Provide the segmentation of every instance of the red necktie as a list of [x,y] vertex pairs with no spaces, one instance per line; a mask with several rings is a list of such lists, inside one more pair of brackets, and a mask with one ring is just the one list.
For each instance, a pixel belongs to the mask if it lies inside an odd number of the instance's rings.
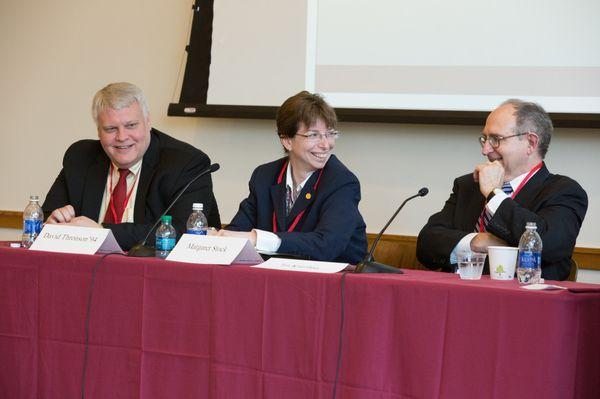
[[104,219],[104,223],[109,223],[116,224],[121,223],[122,216],[125,208],[127,196],[127,184],[126,179],[130,172],[128,169],[118,169],[120,176],[117,184],[112,192],[109,204]]

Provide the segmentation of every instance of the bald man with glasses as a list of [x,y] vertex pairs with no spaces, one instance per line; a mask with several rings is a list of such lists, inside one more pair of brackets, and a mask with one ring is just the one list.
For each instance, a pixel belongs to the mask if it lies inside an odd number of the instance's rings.
[[441,211],[431,216],[419,235],[417,245],[417,257],[427,268],[453,272],[456,268],[456,254],[463,250],[487,252],[488,247],[494,245],[517,246],[527,222],[536,222],[544,247],[542,254],[542,278],[554,280],[565,280],[570,273],[572,252],[588,206],[587,194],[577,182],[565,176],[551,174],[543,161],[548,150],[553,129],[552,123],[547,113],[538,104],[512,99],[502,104],[488,116],[485,127],[479,141],[487,161],[476,166],[473,173],[459,177],[454,182],[453,191]]

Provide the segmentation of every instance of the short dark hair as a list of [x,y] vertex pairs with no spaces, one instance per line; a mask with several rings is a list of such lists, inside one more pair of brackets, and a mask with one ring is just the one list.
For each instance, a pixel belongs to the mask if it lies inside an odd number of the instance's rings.
[[517,99],[510,99],[502,103],[502,105],[512,105],[515,110],[514,114],[516,118],[516,134],[532,132],[537,134],[539,138],[538,147],[538,153],[542,159],[544,159],[549,147],[553,130],[553,124],[547,112],[539,104],[532,102],[528,102]]
[[324,122],[328,129],[335,129],[337,125],[337,118],[334,109],[318,94],[313,94],[306,91],[302,91],[287,99],[278,109],[276,117],[277,133],[279,137],[294,137],[302,124],[308,127],[314,124],[320,119]]

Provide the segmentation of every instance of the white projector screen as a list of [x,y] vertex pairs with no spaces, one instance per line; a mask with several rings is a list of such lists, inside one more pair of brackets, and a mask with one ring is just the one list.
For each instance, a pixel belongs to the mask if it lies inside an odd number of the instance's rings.
[[286,98],[303,89],[323,94],[334,107],[370,109],[488,111],[506,99],[515,97],[538,102],[551,112],[600,114],[600,0],[505,0],[501,2],[474,0],[457,0],[450,2],[442,0],[260,0],[249,2],[234,0],[216,0],[214,4],[210,73],[208,85],[207,104],[254,106],[278,106]]

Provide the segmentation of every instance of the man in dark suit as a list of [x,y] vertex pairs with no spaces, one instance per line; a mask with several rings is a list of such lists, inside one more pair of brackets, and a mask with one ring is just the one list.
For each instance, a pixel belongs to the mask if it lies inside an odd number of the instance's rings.
[[[150,127],[150,114],[143,94],[139,88],[129,83],[113,83],[100,90],[93,99],[92,112],[98,131],[99,140],[82,140],[75,143],[66,151],[63,161],[63,168],[48,193],[42,208],[49,216],[46,223],[66,223],[79,226],[111,228],[120,246],[126,250],[143,240],[153,224],[169,205],[182,188],[198,174],[210,166],[210,158],[201,151],[190,145],[175,139]],[[169,211],[179,236],[184,232],[187,218],[191,212],[193,202],[202,202],[210,226],[221,226],[217,205],[212,189],[212,181],[209,173],[195,182]]]
[[287,156],[273,162],[259,166],[253,173],[249,183],[250,191],[249,196],[241,202],[239,210],[225,230],[221,230],[218,234],[228,236],[239,236],[247,238],[260,250],[289,254],[308,259],[344,262],[356,264],[365,256],[367,244],[364,222],[358,208],[360,197],[360,185],[358,179],[331,152],[340,133],[335,130],[337,119],[334,111],[320,96],[304,91],[286,100],[277,112],[277,133]]
[[573,249],[587,209],[587,195],[578,183],[565,176],[551,174],[543,161],[549,146],[553,127],[548,114],[537,104],[509,99],[489,115],[482,135],[479,139],[483,154],[489,161],[476,166],[474,172],[455,179],[452,193],[441,211],[431,216],[419,235],[417,243],[417,258],[428,268],[452,271],[456,264],[456,254],[463,249],[486,253],[489,246],[496,245],[518,246],[519,240],[525,229],[526,222],[535,222],[543,243],[542,260],[542,277],[554,280],[565,280],[569,274]]

